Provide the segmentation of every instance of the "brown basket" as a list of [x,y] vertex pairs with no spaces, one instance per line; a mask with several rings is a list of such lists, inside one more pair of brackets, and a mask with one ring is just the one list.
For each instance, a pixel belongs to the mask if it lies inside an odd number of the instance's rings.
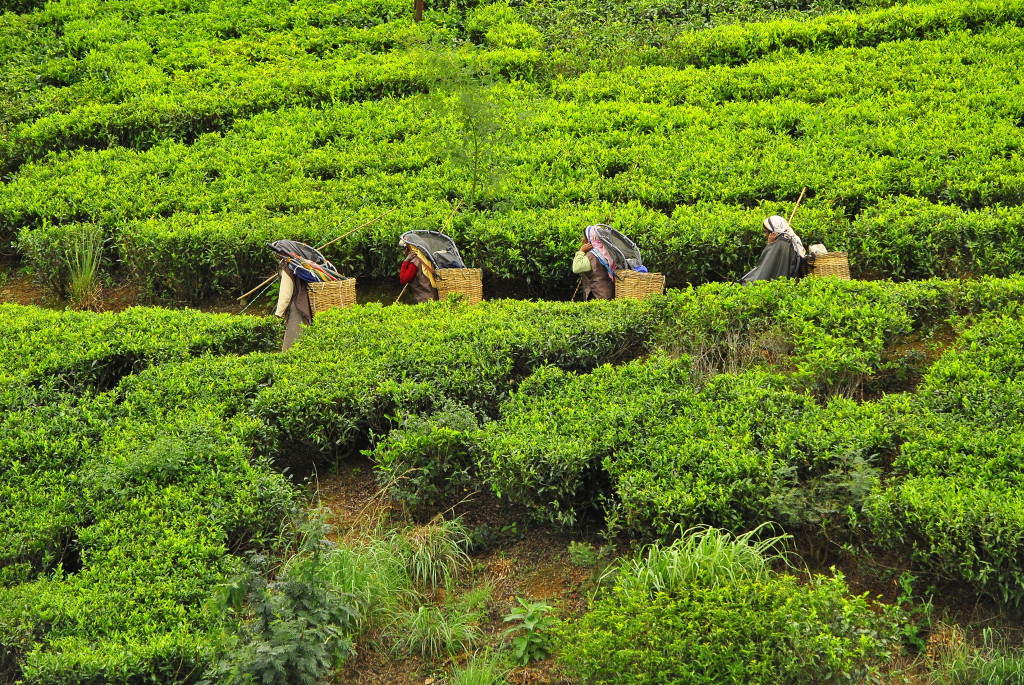
[[850,280],[848,257],[847,252],[829,252],[822,255],[809,255],[807,260],[808,266],[808,275],[813,276],[835,276],[842,280]]
[[339,281],[315,282],[307,283],[307,287],[311,311],[313,315],[332,308],[342,308],[350,306],[356,303],[356,278],[347,278]]
[[659,295],[664,293],[665,285],[665,275],[658,273],[643,273],[632,270],[618,269],[615,273],[616,277],[615,288],[615,299],[631,298],[636,299],[643,299],[651,295]]
[[469,304],[479,303],[482,299],[482,270],[474,268],[444,268],[435,271],[435,282],[438,293],[438,299],[443,300],[450,294],[461,294]]

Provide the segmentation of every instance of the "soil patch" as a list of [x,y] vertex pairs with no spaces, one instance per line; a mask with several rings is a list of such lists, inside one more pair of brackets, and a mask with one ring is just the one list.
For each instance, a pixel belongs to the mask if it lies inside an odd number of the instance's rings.
[[[482,627],[487,645],[496,645],[503,641],[502,634],[509,626],[502,619],[518,605],[519,598],[535,601],[544,600],[555,606],[560,616],[577,612],[584,608],[587,588],[591,585],[591,571],[569,561],[568,546],[575,538],[548,530],[524,526],[515,507],[494,498],[480,495],[459,505],[457,512],[467,526],[491,530],[498,542],[492,548],[471,554],[472,571],[464,583],[466,589],[487,583],[493,587],[491,610]],[[331,473],[315,475],[309,481],[315,504],[324,510],[332,526],[342,535],[359,535],[366,533],[381,513],[399,514],[380,491],[373,473],[372,462],[363,456],[341,462]],[[336,675],[334,682],[358,685],[381,685],[398,683],[443,684],[445,669],[469,656],[461,655],[443,664],[429,663],[417,658],[399,657],[367,645],[357,645],[357,652]],[[563,685],[570,682],[558,670],[554,660],[548,659],[512,671],[507,678],[510,683],[546,685]]]

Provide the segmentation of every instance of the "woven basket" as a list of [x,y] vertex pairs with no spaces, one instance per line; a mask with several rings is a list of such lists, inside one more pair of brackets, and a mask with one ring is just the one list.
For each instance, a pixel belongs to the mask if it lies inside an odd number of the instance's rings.
[[474,268],[444,268],[435,271],[435,282],[438,293],[438,299],[443,300],[450,294],[461,294],[467,303],[472,304],[479,303],[482,299],[482,270]]
[[817,276],[835,276],[842,280],[850,280],[848,256],[846,252],[829,252],[823,255],[808,255],[808,275]]
[[658,295],[663,294],[665,287],[665,275],[658,273],[643,273],[632,270],[620,269],[615,272],[616,276],[615,289],[615,299],[631,298],[636,299],[643,299],[651,295]]
[[347,307],[356,303],[356,278],[347,278],[339,281],[315,282],[307,283],[311,311],[313,315],[329,309]]

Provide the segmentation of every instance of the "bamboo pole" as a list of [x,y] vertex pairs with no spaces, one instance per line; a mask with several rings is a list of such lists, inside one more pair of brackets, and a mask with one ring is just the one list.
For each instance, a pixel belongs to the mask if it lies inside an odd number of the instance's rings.
[[356,227],[344,234],[316,248],[316,249],[321,250],[324,248],[329,246],[360,229],[375,222],[394,211],[396,211],[397,207],[395,207],[372,219]]
[[[344,234],[316,248],[317,250],[321,250],[326,247],[333,244],[360,229],[375,222],[380,219],[389,214],[397,209],[397,207],[391,209],[376,217],[356,227]],[[269,277],[251,290],[236,298],[236,301],[241,301],[250,295],[279,277],[279,272]]]
[[408,286],[408,283],[403,286],[403,287],[399,295],[396,299],[393,304],[397,304],[403,295],[406,290]]
[[801,202],[804,197],[805,192],[807,188],[803,187],[797,201],[792,210],[786,223],[791,223],[794,215]]
[[261,283],[249,291],[238,297],[235,301],[240,301],[244,299],[264,286],[271,283],[281,275],[279,271],[273,275],[265,280]]

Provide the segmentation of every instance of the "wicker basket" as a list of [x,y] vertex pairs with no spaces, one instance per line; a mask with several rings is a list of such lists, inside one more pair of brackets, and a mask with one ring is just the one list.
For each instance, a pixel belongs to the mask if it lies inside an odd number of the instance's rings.
[[632,270],[620,269],[615,272],[616,276],[615,289],[615,299],[631,298],[636,299],[643,299],[651,295],[659,295],[664,293],[665,285],[665,275],[658,273],[643,273]]
[[444,268],[435,271],[435,281],[439,300],[443,300],[450,294],[461,294],[469,304],[479,303],[482,299],[482,270],[474,268]]
[[315,282],[306,283],[310,302],[310,308],[313,315],[329,309],[347,307],[356,303],[356,278],[347,278],[339,281]]
[[822,255],[808,255],[808,275],[815,276],[835,276],[842,280],[850,280],[848,257],[847,252],[829,252]]

